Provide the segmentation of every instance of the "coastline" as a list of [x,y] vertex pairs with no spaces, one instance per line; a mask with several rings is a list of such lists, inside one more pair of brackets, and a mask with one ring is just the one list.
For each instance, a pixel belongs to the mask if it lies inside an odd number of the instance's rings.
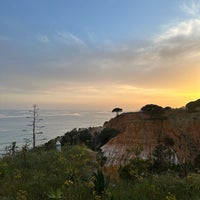
[[[103,126],[104,122],[110,119],[114,115],[109,111],[79,111],[81,112],[76,111],[54,110],[43,110],[41,109],[39,113],[42,119],[43,119],[40,123],[40,125],[45,126],[41,131],[44,133],[37,138],[37,145],[43,144],[56,137],[64,135],[65,133],[74,129],[75,128],[79,129],[80,128],[86,128],[90,127]],[[0,150],[4,150],[6,146],[13,144],[11,143],[15,141],[17,146],[22,147],[25,143],[25,138],[32,139],[32,133],[31,129],[27,125],[31,122],[26,118],[29,113],[27,110],[7,110],[3,109],[5,110],[0,110]],[[23,131],[25,129],[28,131]]]

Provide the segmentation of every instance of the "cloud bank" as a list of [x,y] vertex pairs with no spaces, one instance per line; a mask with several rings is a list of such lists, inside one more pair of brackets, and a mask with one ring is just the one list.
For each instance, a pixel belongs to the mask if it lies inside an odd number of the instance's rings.
[[[31,99],[33,94],[38,97],[39,100],[52,98],[51,102],[55,101],[61,103],[67,102],[72,104],[76,101],[80,103],[80,98],[88,104],[92,102],[103,100],[101,102],[112,101],[116,98],[131,105],[132,98],[136,97],[145,98],[154,96],[154,100],[157,101],[156,96],[165,96],[166,99],[168,94],[173,97],[181,94],[197,96],[200,88],[200,19],[199,17],[200,5],[194,2],[191,4],[182,4],[181,9],[190,16],[188,19],[176,21],[168,25],[158,34],[156,34],[148,39],[131,39],[117,43],[118,44],[106,41],[100,44],[91,40],[90,42],[85,41],[76,35],[68,31],[57,31],[47,34],[38,34],[35,39],[36,43],[32,47],[32,52],[28,51],[26,45],[11,41],[0,35],[0,43],[2,47],[0,51],[1,63],[2,68],[0,76],[1,84],[0,90],[3,95],[5,100],[16,94]],[[120,104],[120,101],[115,102]]]

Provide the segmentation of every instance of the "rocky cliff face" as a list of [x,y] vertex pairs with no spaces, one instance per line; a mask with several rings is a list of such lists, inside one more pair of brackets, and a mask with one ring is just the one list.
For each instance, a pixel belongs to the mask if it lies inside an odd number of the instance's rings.
[[129,159],[134,158],[135,153],[129,150],[139,146],[143,149],[140,155],[143,159],[151,158],[153,151],[157,145],[161,143],[166,145],[166,138],[170,138],[175,143],[169,147],[175,152],[175,153],[179,162],[193,162],[196,156],[200,154],[200,112],[193,113],[189,113],[185,111],[170,111],[163,117],[152,119],[148,115],[141,112],[133,113],[124,113],[112,119],[104,124],[104,127],[114,128],[120,131],[119,135],[111,139],[107,144],[102,147],[102,150],[107,158],[107,165],[116,165],[123,164],[127,163]]

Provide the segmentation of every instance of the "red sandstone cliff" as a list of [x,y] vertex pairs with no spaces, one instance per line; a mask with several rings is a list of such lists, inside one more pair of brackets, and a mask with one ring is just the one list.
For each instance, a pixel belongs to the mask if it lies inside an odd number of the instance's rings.
[[169,137],[173,139],[174,143],[171,147],[176,154],[179,162],[192,162],[196,156],[200,154],[200,112],[193,113],[189,113],[186,111],[178,111],[174,110],[167,113],[164,118],[156,119],[152,119],[147,115],[141,112],[133,113],[124,113],[112,119],[104,124],[104,127],[108,127],[118,129],[121,133],[115,137],[110,140],[107,144],[102,147],[103,152],[107,158],[107,165],[115,165],[127,163],[129,159],[134,158],[134,153],[127,150],[137,146],[142,146],[143,150],[140,156],[145,159],[150,158],[155,147],[160,143],[165,143],[164,138]]

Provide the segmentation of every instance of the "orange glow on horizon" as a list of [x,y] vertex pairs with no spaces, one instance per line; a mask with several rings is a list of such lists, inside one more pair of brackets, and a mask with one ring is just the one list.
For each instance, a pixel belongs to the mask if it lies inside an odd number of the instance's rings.
[[8,104],[13,102],[11,101],[16,98],[16,104],[29,105],[37,104],[42,106],[56,108],[60,108],[64,107],[68,108],[91,109],[96,109],[109,110],[116,106],[122,107],[125,111],[134,111],[138,110],[143,106],[150,103],[157,104],[164,107],[166,106],[175,107],[173,108],[185,106],[185,104],[189,102],[200,98],[200,96],[197,90],[190,91],[178,90],[163,89],[155,88],[139,88],[128,85],[113,85],[111,86],[104,86],[102,90],[100,86],[94,87],[88,86],[80,87],[76,86],[76,87],[67,88],[63,87],[57,88],[44,92],[40,92],[32,94],[7,94],[2,97]]

